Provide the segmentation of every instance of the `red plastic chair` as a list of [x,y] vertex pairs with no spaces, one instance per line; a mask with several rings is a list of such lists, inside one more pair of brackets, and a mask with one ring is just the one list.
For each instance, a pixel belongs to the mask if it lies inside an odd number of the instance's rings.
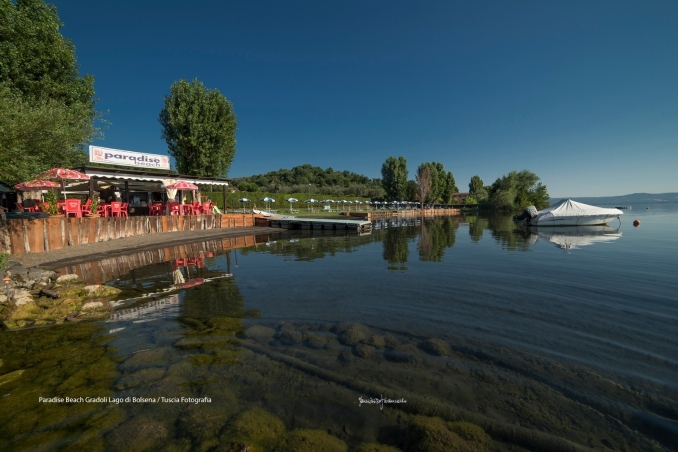
[[128,209],[129,203],[123,203],[121,207],[121,216],[128,217]]
[[210,202],[206,202],[202,204],[202,208],[201,209],[203,214],[212,214],[212,203]]
[[82,214],[85,215],[89,215],[91,212],[91,206],[92,200],[90,199],[88,199],[85,204],[81,205]]
[[180,211],[181,207],[180,203],[176,202],[168,202],[168,205],[170,209],[170,215],[180,215],[181,212]]
[[198,201],[192,203],[192,207],[193,209],[192,213],[195,215],[199,215],[201,212],[201,206],[200,202],[196,202]]
[[149,215],[154,216],[158,216],[162,215],[162,203],[152,203],[149,207]]
[[64,212],[66,217],[73,215],[77,218],[82,218],[81,199],[67,199],[64,204]]
[[110,203],[110,209],[111,217],[121,217],[122,215],[122,202],[115,201]]

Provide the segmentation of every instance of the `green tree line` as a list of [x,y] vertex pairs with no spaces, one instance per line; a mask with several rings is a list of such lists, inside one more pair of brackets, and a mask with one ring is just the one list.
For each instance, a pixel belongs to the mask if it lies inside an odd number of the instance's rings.
[[[384,163],[381,170],[382,177],[381,181],[387,200],[417,200],[426,204],[460,204],[462,200],[453,173],[445,169],[441,162],[425,162],[419,165],[414,180],[408,179],[407,160],[403,157],[390,156]],[[549,196],[547,188],[536,174],[528,170],[513,171],[496,179],[493,184],[486,186],[478,175],[472,176],[469,186],[469,195],[464,200],[464,204],[477,205],[498,210],[509,210],[518,209],[533,205],[540,209],[549,206]]]

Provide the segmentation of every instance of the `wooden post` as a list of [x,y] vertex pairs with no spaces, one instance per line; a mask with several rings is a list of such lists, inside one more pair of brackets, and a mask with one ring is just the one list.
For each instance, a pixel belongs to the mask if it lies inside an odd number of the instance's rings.
[[129,185],[127,180],[125,180],[125,202],[128,203],[129,203]]
[[95,186],[95,181],[93,177],[90,177],[89,182],[89,199],[93,199]]
[[223,203],[224,201],[223,210],[225,214],[227,211],[227,189],[228,189],[227,185],[223,185]]

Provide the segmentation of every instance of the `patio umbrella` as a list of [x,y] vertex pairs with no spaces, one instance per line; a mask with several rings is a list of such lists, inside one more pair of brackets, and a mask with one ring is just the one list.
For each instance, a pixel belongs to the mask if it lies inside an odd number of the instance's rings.
[[65,180],[89,180],[90,176],[75,170],[63,168],[53,168],[42,174],[37,177],[37,179],[60,179],[64,196],[64,199],[66,199],[66,195]]
[[243,204],[243,209],[245,208],[244,205],[246,203],[252,202],[251,201],[251,199],[247,198],[241,198],[237,201]]
[[312,198],[305,201],[308,205],[309,203],[308,209],[311,210],[312,206],[312,204],[318,202],[318,200]]
[[[179,190],[184,191],[188,190],[193,191],[199,190],[199,187],[192,183],[182,180],[180,180],[165,186],[166,189],[173,190]],[[182,192],[181,205],[184,203],[183,194]],[[168,194],[169,197],[169,191]]]
[[196,190],[200,189],[194,184],[187,181],[180,180],[165,186],[165,188],[169,189],[182,190]]
[[286,199],[286,203],[287,202],[291,204],[293,204],[299,201],[297,200],[299,199],[295,198],[291,197],[291,198]]
[[270,203],[275,203],[275,199],[268,197],[263,197],[265,198],[261,198],[260,201],[265,202],[267,205],[267,209],[270,210]]
[[61,186],[59,183],[46,180],[35,179],[35,180],[27,182],[23,182],[15,185],[14,188],[20,191],[37,191],[48,190],[54,188],[58,188]]

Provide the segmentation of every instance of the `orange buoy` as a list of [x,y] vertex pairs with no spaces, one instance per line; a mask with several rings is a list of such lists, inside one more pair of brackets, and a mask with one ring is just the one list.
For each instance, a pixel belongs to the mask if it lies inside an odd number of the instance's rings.
[[633,225],[634,227],[638,227],[640,225],[640,221],[637,219],[633,221]]

